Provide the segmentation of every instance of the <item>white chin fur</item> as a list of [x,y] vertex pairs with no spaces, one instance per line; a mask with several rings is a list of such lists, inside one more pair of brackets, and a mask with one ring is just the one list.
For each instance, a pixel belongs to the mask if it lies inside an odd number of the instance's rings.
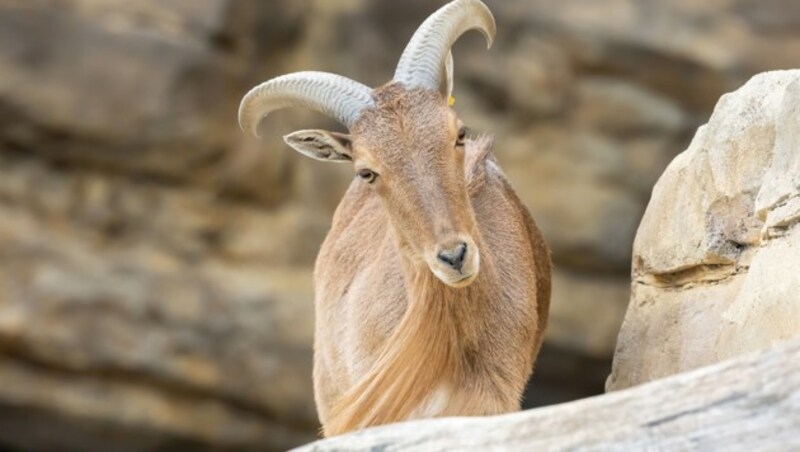
[[474,271],[470,273],[459,273],[451,270],[445,271],[439,268],[434,267],[430,267],[435,276],[444,283],[452,287],[465,287],[471,284],[476,277],[478,272]]

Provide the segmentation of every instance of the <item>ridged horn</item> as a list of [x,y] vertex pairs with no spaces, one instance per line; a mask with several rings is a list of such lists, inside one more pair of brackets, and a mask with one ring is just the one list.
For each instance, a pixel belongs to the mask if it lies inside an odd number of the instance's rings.
[[298,72],[278,77],[265,82],[251,89],[243,98],[240,104],[238,119],[241,129],[259,138],[258,127],[261,121],[270,113],[279,109],[298,106],[305,107],[328,115],[349,127],[356,121],[363,110],[374,105],[370,88],[362,84],[338,75],[321,72]]
[[479,0],[455,0],[444,6],[427,18],[417,30],[406,47],[399,61],[393,80],[401,83],[408,88],[415,87],[438,89],[441,83],[442,67],[453,43],[465,32],[472,29],[479,29],[486,38],[488,47],[491,47],[496,31],[495,21],[491,12],[485,4]]

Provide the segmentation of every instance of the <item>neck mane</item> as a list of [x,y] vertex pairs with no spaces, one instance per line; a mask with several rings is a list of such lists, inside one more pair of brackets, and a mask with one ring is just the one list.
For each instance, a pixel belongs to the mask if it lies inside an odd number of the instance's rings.
[[372,369],[341,398],[334,407],[324,431],[327,437],[366,427],[401,421],[415,417],[415,411],[423,407],[440,384],[446,382],[457,386],[468,366],[464,359],[463,346],[471,341],[478,322],[476,316],[480,309],[486,273],[490,272],[488,259],[483,258],[479,277],[469,287],[458,289],[447,286],[432,274],[427,265],[407,259],[404,268],[408,298],[408,307],[398,326],[383,346]]

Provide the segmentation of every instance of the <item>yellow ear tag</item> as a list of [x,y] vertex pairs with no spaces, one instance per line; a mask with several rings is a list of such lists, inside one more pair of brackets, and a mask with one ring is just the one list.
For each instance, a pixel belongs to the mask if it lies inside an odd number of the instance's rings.
[[451,107],[453,107],[455,103],[455,97],[451,96],[450,96],[448,100],[448,105]]

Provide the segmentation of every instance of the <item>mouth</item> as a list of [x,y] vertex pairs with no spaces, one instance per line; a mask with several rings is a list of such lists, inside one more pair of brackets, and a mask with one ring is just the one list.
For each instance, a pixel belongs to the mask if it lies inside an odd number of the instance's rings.
[[453,287],[459,288],[468,286],[474,279],[477,273],[472,273],[470,274],[461,276],[457,279],[453,281],[448,282],[447,284]]
[[434,275],[443,283],[450,287],[459,288],[465,287],[471,284],[474,280],[478,272],[474,271],[465,274],[460,272],[456,273],[451,271],[443,271],[442,269],[435,267],[430,267]]

